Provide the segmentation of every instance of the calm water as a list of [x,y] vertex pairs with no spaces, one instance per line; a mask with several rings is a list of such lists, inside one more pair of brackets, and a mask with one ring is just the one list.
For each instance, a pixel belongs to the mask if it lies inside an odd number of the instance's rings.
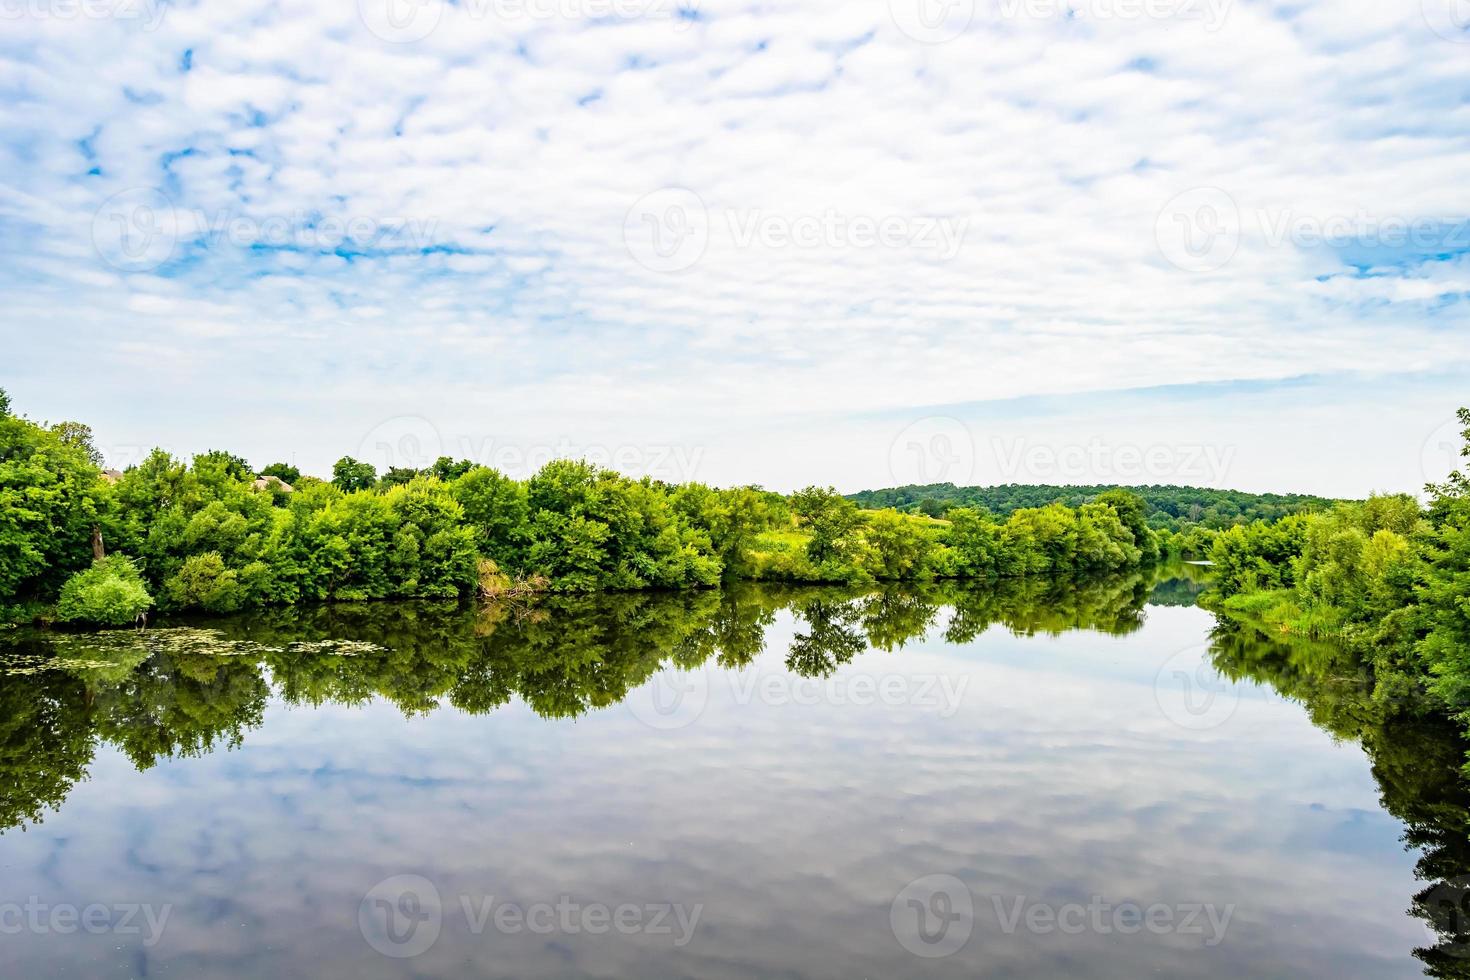
[[1466,974],[1460,902],[1470,865],[1464,790],[1454,775],[1464,749],[1446,730],[1373,705],[1354,667],[1331,649],[1282,647],[1260,636],[1223,632],[1191,602],[1198,584],[1180,580],[873,591],[752,589],[682,596],[617,596],[483,610],[417,605],[322,609],[98,636],[9,637],[0,693],[0,975],[7,977],[522,977],[1387,977]]

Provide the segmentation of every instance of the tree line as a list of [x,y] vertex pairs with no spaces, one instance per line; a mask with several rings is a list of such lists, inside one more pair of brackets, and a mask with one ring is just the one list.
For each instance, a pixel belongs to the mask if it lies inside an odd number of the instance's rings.
[[[1272,522],[1293,514],[1326,510],[1337,501],[1312,495],[1292,494],[1256,494],[1239,491],[1167,485],[1152,485],[1127,488],[1144,502],[1147,524],[1155,530],[1184,535],[1197,528],[1213,531],[1258,521]],[[1013,484],[985,487],[961,487],[948,483],[863,491],[848,497],[863,508],[888,508],[940,518],[953,507],[981,508],[1003,517],[1017,510],[1055,503],[1076,507],[1118,487],[1110,485],[1066,486]]]
[[754,487],[723,488],[632,478],[578,460],[555,460],[524,481],[467,461],[441,459],[423,470],[392,469],[380,476],[371,465],[344,456],[328,481],[279,462],[257,470],[236,454],[213,450],[182,461],[159,449],[121,474],[104,474],[86,425],[43,425],[13,413],[0,393],[0,621],[46,620],[121,626],[155,610],[221,612],[305,603],[408,598],[448,598],[530,591],[575,592],[711,587],[730,580],[836,583],[1072,575],[1124,570],[1152,563],[1161,552],[1143,500],[1124,490],[1109,490],[1075,506],[1054,503],[1015,510],[1002,518],[977,508],[954,507],[941,520],[891,509],[866,510],[829,488],[811,487],[788,496]]

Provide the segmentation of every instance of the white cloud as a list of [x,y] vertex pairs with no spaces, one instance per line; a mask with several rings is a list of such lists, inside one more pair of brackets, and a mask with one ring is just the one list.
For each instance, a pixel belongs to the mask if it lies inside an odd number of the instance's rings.
[[[1366,279],[1337,252],[1270,240],[1261,216],[1424,221],[1464,218],[1467,49],[1435,34],[1412,3],[1195,4],[1224,20],[1099,18],[1089,3],[1074,20],[1045,15],[1046,6],[981,3],[967,33],[944,44],[920,44],[897,28],[885,2],[702,2],[697,22],[671,19],[661,4],[646,18],[493,17],[489,1],[442,7],[438,28],[415,44],[375,38],[350,4],[246,3],[168,6],[153,32],[132,21],[12,20],[0,48],[0,226],[7,384],[49,414],[75,414],[56,381],[83,366],[105,394],[135,390],[140,372],[175,410],[162,443],[288,445],[320,466],[387,414],[432,414],[456,432],[491,434],[512,426],[532,440],[615,427],[630,442],[674,429],[705,443],[743,429],[750,479],[776,484],[840,478],[754,451],[793,420],[880,411],[928,415],[923,406],[1066,392],[1347,372],[1465,372],[1470,347],[1446,343],[1466,326],[1464,259],[1398,253]],[[696,262],[679,272],[654,271],[633,260],[623,230],[634,202],[666,186],[693,190],[707,215],[708,240]],[[141,217],[97,210],[129,187],[161,190],[178,210],[179,242],[162,268],[112,268],[93,243]],[[1209,229],[1158,220],[1171,198],[1199,187],[1218,188],[1240,216],[1239,242],[1228,262],[1190,273],[1169,263],[1186,243],[1155,237]],[[187,403],[244,381],[297,421],[287,432],[188,413]],[[926,245],[926,221],[964,229],[953,256]],[[136,431],[143,421],[120,399],[93,422]],[[853,222],[899,224],[890,244],[866,244]],[[329,409],[334,398],[373,406],[360,414]],[[347,242],[332,220],[369,229]],[[786,243],[815,228],[812,248]]]

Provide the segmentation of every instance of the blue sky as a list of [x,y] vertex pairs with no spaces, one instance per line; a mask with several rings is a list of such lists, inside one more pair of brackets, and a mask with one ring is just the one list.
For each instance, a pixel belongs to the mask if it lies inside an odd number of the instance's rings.
[[17,0],[0,35],[0,383],[31,416],[87,420],[117,466],[160,444],[183,455],[216,446],[321,472],[343,453],[403,465],[443,452],[523,471],[552,455],[587,455],[632,472],[788,489],[815,482],[853,489],[919,480],[1186,483],[1346,494],[1415,489],[1449,470],[1452,410],[1470,399],[1466,298],[1470,295],[1470,12],[1459,1],[1045,0],[361,0],[355,3]]

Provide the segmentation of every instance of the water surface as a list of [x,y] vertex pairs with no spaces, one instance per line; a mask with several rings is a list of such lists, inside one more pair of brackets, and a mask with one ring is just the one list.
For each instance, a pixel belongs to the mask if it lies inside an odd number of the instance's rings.
[[1193,601],[1198,582],[1128,580],[867,590],[750,588],[682,595],[617,595],[507,607],[385,605],[293,611],[103,635],[11,636],[0,688],[0,973],[6,976],[353,977],[1387,977],[1462,974],[1466,801],[1456,773],[1464,749],[1444,726],[1373,705],[1360,675],[1337,651],[1284,646],[1248,631],[1222,631]]

